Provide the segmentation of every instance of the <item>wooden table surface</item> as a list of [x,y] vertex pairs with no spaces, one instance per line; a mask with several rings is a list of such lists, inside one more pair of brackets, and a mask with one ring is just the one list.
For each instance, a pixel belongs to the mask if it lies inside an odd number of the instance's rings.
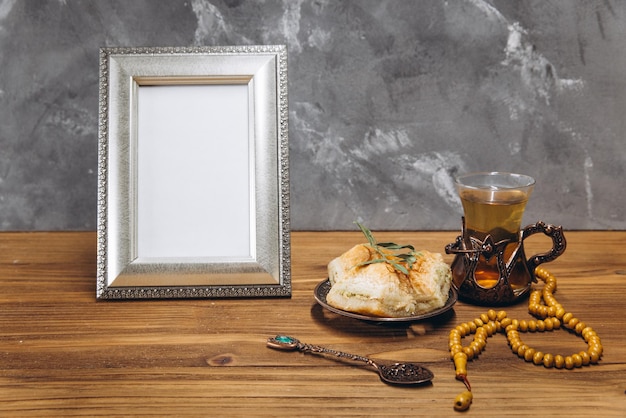
[[[513,416],[626,417],[626,327],[624,298],[626,294],[626,232],[588,232],[566,231],[567,249],[559,259],[544,266],[558,278],[556,297],[566,308],[597,331],[603,342],[604,354],[598,365],[570,370],[538,367],[513,355],[501,333],[489,339],[485,351],[467,366],[475,401],[467,413],[453,412],[453,398],[465,388],[455,377],[447,348],[449,331],[459,323],[471,320],[487,310],[460,302],[445,316],[408,324],[375,324],[329,313],[315,302],[312,289],[326,277],[326,265],[331,259],[364,240],[359,232],[293,232],[292,237],[292,298],[286,299],[161,300],[147,301],[95,301],[96,239],[94,232],[0,233],[0,416],[112,416],[116,415],[215,416],[456,416],[496,417]],[[266,339],[279,333],[291,335],[302,341],[381,359],[422,362],[436,374],[432,384],[418,387],[397,387],[386,385],[370,369],[298,352],[283,352],[265,348]],[[457,232],[375,232],[376,239],[412,244],[416,247],[442,253],[445,245],[455,240]],[[551,333],[523,334],[525,342],[544,351],[568,354],[587,349],[583,339],[562,329]],[[510,318],[530,319],[525,302],[506,308]],[[528,238],[526,246],[528,256],[550,244],[543,239]]]

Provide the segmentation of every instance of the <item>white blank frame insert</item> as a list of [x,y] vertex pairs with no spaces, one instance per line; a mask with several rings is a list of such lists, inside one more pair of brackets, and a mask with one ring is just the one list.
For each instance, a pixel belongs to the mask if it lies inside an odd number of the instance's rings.
[[[137,232],[138,258],[181,257],[202,257],[208,255],[219,257],[252,257],[250,230],[255,221],[251,214],[251,186],[253,182],[254,156],[248,128],[253,122],[248,107],[248,85],[169,85],[165,86],[139,86],[137,95],[138,113],[137,146],[138,153]],[[200,186],[195,190],[189,190],[181,185],[196,183]]]
[[98,211],[98,250],[97,299],[213,298],[222,297],[282,297],[291,295],[290,260],[286,48],[282,46],[248,46],[242,47],[144,48],[102,48],[100,54],[100,89]]

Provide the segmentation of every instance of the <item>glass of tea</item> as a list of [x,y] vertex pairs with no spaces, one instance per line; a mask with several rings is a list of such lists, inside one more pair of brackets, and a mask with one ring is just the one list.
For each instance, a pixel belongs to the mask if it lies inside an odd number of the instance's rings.
[[[562,232],[562,228],[538,222],[521,229],[521,224],[525,208],[536,181],[528,175],[500,172],[483,172],[463,175],[456,179],[457,190],[464,210],[462,235],[458,237],[456,242],[446,247],[446,252],[457,254],[452,264],[453,283],[458,290],[461,299],[485,305],[498,305],[509,304],[524,296],[529,292],[531,284],[535,280],[534,269],[541,263],[553,260],[563,253],[566,244]],[[550,251],[526,259],[523,246],[523,239],[537,232],[541,232],[552,238],[553,246]]]

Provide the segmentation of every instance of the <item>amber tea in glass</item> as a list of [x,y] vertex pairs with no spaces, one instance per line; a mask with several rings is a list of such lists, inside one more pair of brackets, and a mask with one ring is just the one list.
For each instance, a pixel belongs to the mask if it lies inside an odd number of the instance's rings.
[[[534,267],[540,263],[556,258],[562,251],[556,241],[562,241],[563,249],[565,243],[560,229],[540,222],[520,230],[525,208],[535,183],[534,178],[521,174],[489,172],[468,174],[457,178],[456,186],[461,200],[464,212],[464,222],[462,234],[455,245],[449,245],[445,251],[458,254],[452,265],[453,280],[462,298],[482,303],[506,304],[526,294],[534,277]],[[555,244],[552,251],[527,261],[524,252],[522,242],[525,237],[539,231],[551,236]]]
[[[489,234],[496,243],[505,240],[511,241],[504,247],[504,256],[505,260],[511,256],[519,240],[520,228],[523,215],[532,187],[532,185],[525,190],[491,189],[474,190],[459,186],[461,199],[464,210],[467,234],[483,241]],[[483,287],[495,287],[499,277],[499,273],[495,257],[488,260],[479,261],[475,274],[477,283]],[[514,290],[522,288],[527,284],[527,274],[519,268],[509,276],[509,281]]]

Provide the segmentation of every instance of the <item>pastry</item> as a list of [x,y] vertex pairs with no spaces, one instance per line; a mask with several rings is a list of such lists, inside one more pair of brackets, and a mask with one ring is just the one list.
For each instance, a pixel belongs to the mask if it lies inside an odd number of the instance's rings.
[[[444,262],[441,254],[427,251],[410,251],[410,261],[397,257],[396,252],[375,244],[372,239],[369,244],[359,244],[333,260],[328,265],[328,271],[331,287],[326,297],[326,301],[329,305],[342,310],[377,317],[406,317],[424,314],[444,306],[448,298],[451,281],[451,273],[449,265]],[[382,261],[386,258],[392,262]]]

